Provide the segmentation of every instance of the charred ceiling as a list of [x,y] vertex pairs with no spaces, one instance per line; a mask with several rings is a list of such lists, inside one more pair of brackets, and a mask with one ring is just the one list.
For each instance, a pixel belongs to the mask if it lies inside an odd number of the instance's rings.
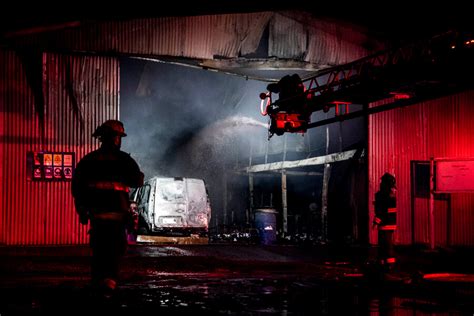
[[282,71],[298,71],[304,76],[319,70],[357,60],[384,47],[384,43],[368,35],[365,28],[341,21],[313,17],[310,13],[303,11],[261,11],[257,12],[205,15],[143,18],[90,20],[80,20],[44,25],[4,32],[3,37],[3,45],[17,49],[39,49],[48,51],[136,57],[152,59],[162,62],[177,63],[268,80],[275,80],[279,78]]
[[207,1],[191,6],[170,5],[159,10],[144,10],[145,6],[138,2],[132,7],[107,6],[100,8],[86,4],[70,9],[42,3],[38,11],[18,7],[2,12],[1,29],[3,46],[9,48],[34,48],[48,51],[119,56],[128,56],[222,72],[265,81],[276,81],[288,73],[297,73],[303,78],[314,78],[352,68],[352,75],[348,79],[346,72],[339,73],[338,87],[326,85],[319,98],[346,99],[350,95],[353,102],[365,103],[386,97],[389,92],[403,90],[422,95],[454,87],[462,87],[471,79],[460,69],[472,66],[469,52],[460,52],[460,46],[451,52],[440,52],[438,48],[423,44],[422,41],[447,33],[461,34],[456,40],[471,40],[472,29],[467,15],[469,11],[460,4],[452,3],[448,6],[416,8],[404,1],[382,7],[375,4],[324,4],[308,1],[293,3],[274,1]]

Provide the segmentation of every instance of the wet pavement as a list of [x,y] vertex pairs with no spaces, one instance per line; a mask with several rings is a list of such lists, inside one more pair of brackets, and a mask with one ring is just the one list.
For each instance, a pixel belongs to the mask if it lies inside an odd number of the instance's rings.
[[114,298],[106,300],[94,298],[88,288],[89,276],[89,250],[87,246],[43,247],[0,247],[0,315],[81,315],[99,312],[123,315],[138,315],[143,313],[157,315],[386,315],[474,315],[474,263],[467,250],[445,250],[429,251],[417,249],[398,249],[400,261],[396,271],[388,279],[380,280],[373,272],[372,265],[367,263],[373,256],[375,249],[362,247],[277,245],[271,246],[231,244],[187,245],[138,245],[130,246],[123,265],[120,287]]

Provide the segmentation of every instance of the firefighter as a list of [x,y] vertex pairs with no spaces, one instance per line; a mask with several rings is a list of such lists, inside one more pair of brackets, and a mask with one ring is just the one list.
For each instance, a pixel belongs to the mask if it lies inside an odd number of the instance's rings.
[[101,295],[110,296],[116,288],[119,271],[120,260],[125,253],[127,244],[126,233],[127,226],[133,226],[133,218],[129,211],[129,187],[138,187],[143,185],[144,175],[135,161],[130,155],[120,150],[122,137],[126,136],[122,122],[115,120],[108,120],[98,127],[92,136],[99,139],[101,145],[99,149],[91,152],[82,158],[75,169],[72,181],[72,193],[81,225],[87,225],[90,219],[91,228],[90,233],[90,245],[92,250],[91,271],[91,284],[93,289]]
[[[276,83],[269,84],[267,87],[267,90],[273,93],[278,93],[279,95],[277,112],[283,111],[290,113],[298,113],[303,114],[306,109],[305,98],[304,94],[305,88],[303,83],[301,79],[297,73],[292,75],[287,75],[283,77]],[[268,111],[272,112],[273,108]]]
[[392,271],[396,261],[393,248],[393,236],[396,229],[396,218],[397,214],[396,203],[396,179],[391,173],[386,173],[381,177],[380,188],[379,190],[375,195],[374,207],[375,211],[375,216],[373,222],[373,226],[378,228],[378,241],[379,247],[377,255],[377,260],[382,272],[386,273]]

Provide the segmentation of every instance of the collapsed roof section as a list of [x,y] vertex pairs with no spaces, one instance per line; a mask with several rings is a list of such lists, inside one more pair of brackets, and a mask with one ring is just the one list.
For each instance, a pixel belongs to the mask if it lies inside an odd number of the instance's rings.
[[158,61],[175,63],[231,73],[258,79],[270,81],[279,79],[284,73],[292,72],[306,77],[317,71],[356,60],[382,49],[385,45],[370,37],[365,29],[345,22],[313,17],[310,13],[299,11],[283,11],[281,12],[264,12],[168,17],[145,18],[125,20],[78,20],[55,25],[40,26],[3,33],[3,40],[9,47],[18,48],[26,47],[59,52],[73,52],[141,57]]

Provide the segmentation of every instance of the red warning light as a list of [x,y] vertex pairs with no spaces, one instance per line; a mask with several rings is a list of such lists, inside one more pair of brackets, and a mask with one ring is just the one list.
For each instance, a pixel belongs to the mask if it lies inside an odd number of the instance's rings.
[[394,100],[409,99],[413,96],[409,95],[411,94],[405,93],[391,92],[390,94],[396,99]]
[[307,122],[307,120],[305,120],[301,119],[301,115],[296,113],[275,113],[276,128],[283,131],[305,133],[307,129],[299,129],[302,128]]

